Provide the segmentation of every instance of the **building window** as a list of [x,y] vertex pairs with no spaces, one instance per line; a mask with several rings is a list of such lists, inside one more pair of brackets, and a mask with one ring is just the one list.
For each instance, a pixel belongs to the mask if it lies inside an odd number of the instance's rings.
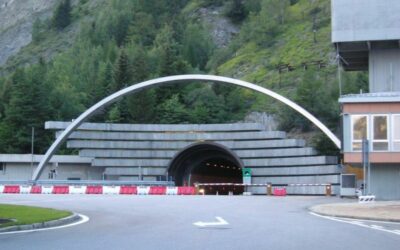
[[373,115],[372,118],[373,129],[372,130],[373,134],[372,137],[372,150],[375,151],[387,151],[388,149],[388,116],[386,115]]
[[400,115],[393,115],[392,118],[392,150],[395,151],[400,151]]
[[368,125],[367,120],[367,116],[365,115],[353,115],[352,117],[351,115],[352,127],[352,150],[355,151],[361,151],[362,149],[362,140],[367,137]]

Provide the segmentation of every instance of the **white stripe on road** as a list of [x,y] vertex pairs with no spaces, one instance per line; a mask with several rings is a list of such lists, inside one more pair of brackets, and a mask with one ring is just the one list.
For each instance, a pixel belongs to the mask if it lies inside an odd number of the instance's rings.
[[0,235],[10,234],[25,233],[42,231],[46,231],[50,230],[59,229],[70,227],[78,225],[85,223],[89,221],[89,217],[86,216],[81,214],[77,214],[81,217],[81,220],[78,221],[70,224],[58,226],[45,228],[34,229],[17,231],[8,232],[4,232],[0,233]]
[[[374,225],[371,226],[363,224],[364,223],[354,223],[354,221],[349,221],[345,219],[346,218],[341,219],[334,217],[320,215],[313,212],[308,212],[311,214],[315,216],[323,218],[334,221],[350,224],[359,226],[380,231],[382,231],[398,235],[400,235],[400,231],[398,230],[391,230],[385,229],[382,227]],[[373,227],[374,226],[376,227]]]

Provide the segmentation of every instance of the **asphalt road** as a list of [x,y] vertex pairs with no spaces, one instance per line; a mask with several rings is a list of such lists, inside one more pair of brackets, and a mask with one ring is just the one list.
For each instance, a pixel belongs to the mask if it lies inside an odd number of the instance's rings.
[[[307,250],[350,249],[386,249],[400,249],[400,235],[367,227],[360,226],[355,223],[345,223],[316,216],[309,214],[307,208],[315,204],[341,202],[336,198],[314,197],[277,197],[255,196],[156,196],[58,195],[4,195],[0,196],[0,203],[8,203],[32,205],[71,210],[88,216],[91,221],[73,227],[37,232],[0,235],[0,250],[14,249],[127,249],[264,249],[303,249]],[[220,217],[229,224],[220,226],[200,227],[192,224],[196,222],[219,222],[215,217]],[[392,230],[400,230],[400,225],[390,224]]]

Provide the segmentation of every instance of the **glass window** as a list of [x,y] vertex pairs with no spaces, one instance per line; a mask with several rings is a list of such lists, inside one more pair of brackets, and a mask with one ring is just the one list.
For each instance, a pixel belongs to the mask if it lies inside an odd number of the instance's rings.
[[367,116],[363,115],[353,115],[355,116],[351,116],[352,120],[352,150],[355,151],[361,151],[362,147],[362,139],[367,138],[367,127],[368,129],[367,122]]
[[373,139],[372,144],[374,152],[375,151],[387,151],[388,149],[388,128],[387,123],[388,117],[385,115],[374,115],[373,117],[372,115],[373,121]]
[[393,119],[392,134],[393,150],[396,151],[400,151],[400,115],[393,115],[392,118]]

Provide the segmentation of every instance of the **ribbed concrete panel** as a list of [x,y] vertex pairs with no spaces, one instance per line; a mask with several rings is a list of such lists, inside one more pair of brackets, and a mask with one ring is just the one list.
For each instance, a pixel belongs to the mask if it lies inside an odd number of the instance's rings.
[[[140,150],[106,149],[81,149],[78,154],[82,157],[89,157],[112,158],[171,158],[180,151],[176,150]],[[257,158],[280,157],[303,156],[311,156],[317,154],[316,150],[312,148],[285,148],[281,149],[265,149],[243,150],[233,150],[240,158]]]
[[83,149],[79,151],[79,155],[82,157],[87,157],[92,156],[90,157],[105,158],[155,158],[172,159],[174,155],[179,151],[175,150],[124,150],[102,149]]
[[[101,132],[83,131],[78,132],[73,132],[69,137],[69,139],[98,140],[107,140],[130,141],[201,141],[212,141],[221,140],[225,141],[230,140],[245,140],[247,141],[265,139],[263,140],[276,139],[282,139],[286,137],[285,132],[277,131],[246,132],[234,133],[222,133],[218,132],[214,133],[143,133],[121,132]],[[59,131],[55,134],[58,136],[62,133]]]
[[[186,131],[199,132],[197,131],[217,132],[221,132],[250,131],[258,131],[265,130],[264,125],[257,123],[244,123],[222,124],[122,124],[100,123],[84,123],[77,129],[80,130],[106,131],[143,132]],[[70,124],[70,122],[48,121],[44,124],[46,129],[63,130]]]
[[[325,190],[325,186],[289,186],[285,187],[287,191],[287,194],[294,195],[324,195],[326,194]],[[266,194],[266,187],[250,187],[249,186],[248,191],[253,193],[254,194]],[[339,186],[332,186],[332,195],[337,195],[339,192]]]
[[282,157],[303,156],[312,156],[317,154],[317,151],[312,148],[308,147],[306,148],[292,148],[270,149],[263,149],[241,150],[234,150],[235,153],[241,158],[269,158]]
[[[139,141],[135,142],[129,141],[102,141],[80,140],[69,140],[67,143],[67,147],[71,148],[104,149],[110,148],[113,149],[175,149],[181,149],[190,145],[195,142],[170,141],[172,142],[144,141]],[[306,141],[297,139],[283,139],[281,140],[250,141],[215,141],[215,142],[234,150],[237,149],[251,149],[274,148],[304,147]]]
[[291,166],[301,166],[306,165],[304,166],[315,165],[324,165],[337,164],[337,159],[336,157],[326,156],[311,156],[309,157],[296,157],[288,158],[256,159],[243,159],[243,163],[244,163],[246,167],[258,167]]
[[[314,157],[295,157],[291,158],[253,159],[243,159],[243,163],[244,163],[246,167],[259,166],[288,166],[299,165],[297,166],[316,164],[316,165],[331,164],[336,163],[336,157],[316,156]],[[171,159],[124,159],[116,158],[112,159],[108,158],[95,158],[92,163],[93,166],[106,166],[125,167],[132,166],[130,167],[139,166],[147,166],[152,167],[156,166],[160,166],[167,167]]]
[[252,176],[269,176],[290,175],[307,175],[330,174],[336,174],[341,172],[341,168],[337,165],[322,165],[320,166],[298,166],[282,167],[260,168],[253,168],[252,171]]
[[158,159],[118,159],[120,158],[112,159],[106,159],[98,158],[93,160],[92,165],[93,166],[115,167],[139,167],[137,166],[146,167],[167,167],[170,160]]
[[271,183],[274,184],[323,184],[336,183],[340,183],[340,175],[321,175],[317,176],[298,176],[276,177],[252,177],[252,183],[259,184]]
[[115,168],[106,168],[105,173],[107,175],[136,175],[138,176],[139,174],[144,175],[165,175],[166,171],[166,168],[141,168],[140,171],[138,167],[132,168],[117,168],[113,167]]

